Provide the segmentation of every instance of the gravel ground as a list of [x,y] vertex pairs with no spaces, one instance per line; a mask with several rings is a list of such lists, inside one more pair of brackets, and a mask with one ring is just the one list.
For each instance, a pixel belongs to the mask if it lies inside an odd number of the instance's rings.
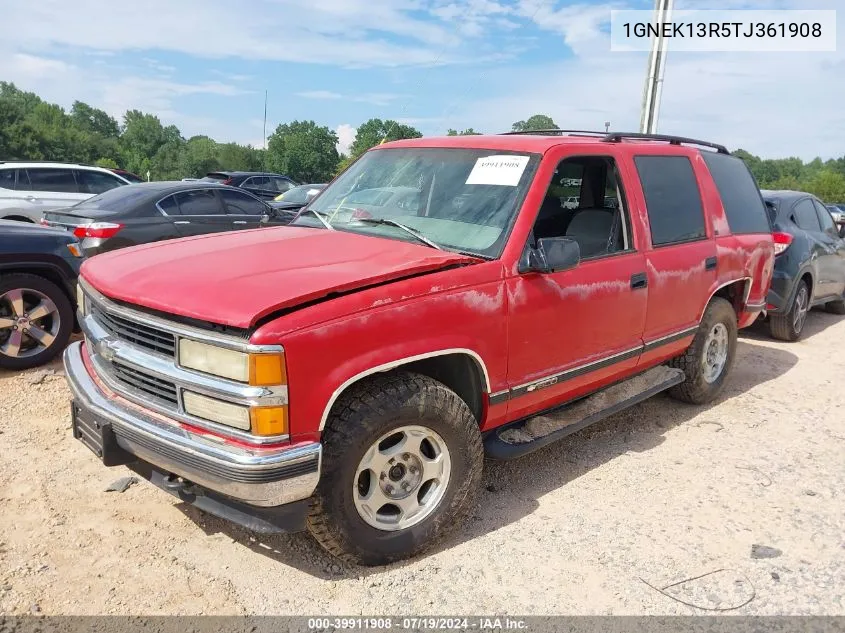
[[69,396],[58,361],[41,370],[0,375],[0,613],[89,614],[703,614],[714,608],[734,614],[845,614],[845,419],[839,395],[845,371],[845,320],[816,310],[808,318],[806,339],[794,344],[775,343],[756,331],[741,334],[736,365],[722,398],[713,406],[689,407],[660,396],[514,463],[487,463],[481,503],[472,519],[433,553],[410,562],[372,569],[344,566],[323,552],[306,534],[255,538],[245,531],[193,510],[143,481],[122,493],[104,491],[113,481],[129,473],[125,468],[104,469],[70,433]]

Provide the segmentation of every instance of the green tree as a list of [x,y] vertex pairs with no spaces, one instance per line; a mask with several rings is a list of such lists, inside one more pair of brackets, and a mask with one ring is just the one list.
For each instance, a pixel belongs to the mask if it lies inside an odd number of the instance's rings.
[[150,165],[153,158],[162,146],[169,142],[174,143],[182,142],[182,138],[178,129],[174,126],[163,127],[158,117],[135,110],[129,110],[124,116],[124,123],[120,141],[122,156],[127,169],[140,174],[146,165]]
[[268,167],[274,171],[285,174],[301,182],[325,182],[331,178],[336,171],[340,158],[336,148],[338,136],[326,126],[319,126],[313,121],[294,121],[288,124],[280,124],[269,138],[267,153]]
[[447,136],[453,136],[476,135],[481,135],[481,132],[476,132],[473,128],[469,128],[461,131],[458,131],[454,129],[449,128],[447,131]]
[[72,106],[70,114],[71,123],[78,129],[87,133],[97,135],[102,138],[117,138],[119,134],[119,129],[118,122],[104,111],[90,106],[83,102],[75,101]]
[[109,158],[101,158],[95,161],[96,166],[108,169],[115,169],[119,168],[118,164],[113,160]]
[[512,131],[517,132],[523,132],[550,129],[559,129],[558,127],[550,116],[541,114],[535,114],[527,119],[515,122],[512,126]]
[[351,155],[355,157],[359,156],[369,149],[384,142],[403,139],[418,138],[422,137],[422,133],[411,126],[402,124],[392,120],[384,120],[373,118],[360,125],[357,129],[355,140],[350,147]]
[[821,170],[807,182],[806,191],[815,195],[825,202],[832,203],[845,201],[845,176],[832,170],[826,169]]

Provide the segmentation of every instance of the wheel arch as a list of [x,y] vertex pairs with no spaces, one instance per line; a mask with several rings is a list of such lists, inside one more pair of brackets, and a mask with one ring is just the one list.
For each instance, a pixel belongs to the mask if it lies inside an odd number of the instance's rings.
[[466,348],[449,348],[402,358],[375,366],[360,372],[347,379],[333,392],[322,413],[319,429],[322,433],[334,407],[343,394],[362,380],[379,373],[385,373],[398,370],[413,371],[430,377],[441,382],[451,389],[466,402],[479,424],[483,424],[484,404],[484,394],[491,393],[489,373],[483,360],[477,352]]
[[720,297],[726,299],[732,306],[737,315],[741,312],[748,298],[753,281],[752,277],[745,276],[721,283],[711,292],[707,301],[704,305],[699,316],[699,322],[703,319],[704,314],[714,297]]

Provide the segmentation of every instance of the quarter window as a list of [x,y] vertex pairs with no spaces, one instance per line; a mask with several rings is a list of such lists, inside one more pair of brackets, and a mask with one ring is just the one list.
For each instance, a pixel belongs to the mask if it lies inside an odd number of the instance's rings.
[[78,193],[79,191],[72,169],[38,168],[25,170],[28,172],[30,184],[29,190],[34,191],[69,193]]
[[658,246],[691,241],[705,238],[706,234],[703,210],[700,193],[690,160],[684,156],[636,156],[635,162],[644,193],[649,220],[653,245]]
[[741,159],[725,154],[703,150],[701,154],[709,170],[719,192],[732,234],[763,233],[771,233],[771,226],[756,183],[748,168]]
[[803,198],[794,206],[792,217],[793,221],[803,230],[815,232],[821,232],[821,227],[811,198]]
[[171,195],[158,202],[160,209],[169,216],[172,215],[179,215],[178,203],[176,201],[175,196]]

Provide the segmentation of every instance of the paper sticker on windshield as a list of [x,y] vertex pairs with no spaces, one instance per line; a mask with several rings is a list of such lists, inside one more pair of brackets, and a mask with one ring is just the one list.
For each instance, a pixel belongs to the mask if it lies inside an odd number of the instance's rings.
[[494,155],[478,159],[467,179],[465,184],[517,186],[529,160],[530,156],[502,155]]

